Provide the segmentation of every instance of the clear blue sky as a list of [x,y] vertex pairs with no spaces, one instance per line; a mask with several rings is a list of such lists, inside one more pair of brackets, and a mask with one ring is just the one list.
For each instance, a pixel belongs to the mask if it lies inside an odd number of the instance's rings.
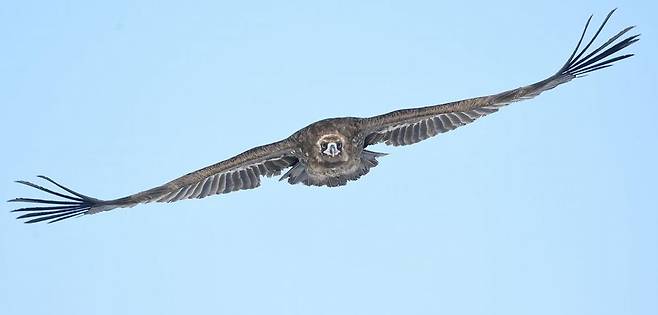
[[497,92],[539,80],[555,72],[572,50],[587,16],[594,12],[596,26],[611,8],[620,7],[604,34],[608,36],[628,25],[637,25],[643,39],[630,49],[638,56],[453,131],[408,148],[378,147],[374,150],[391,153],[368,176],[337,189],[313,188],[265,180],[262,188],[192,201],[141,206],[49,225],[24,225],[8,212],[16,204],[4,204],[0,218],[0,314],[658,314],[658,208],[656,201],[658,114],[656,6],[648,1],[582,1],[563,5],[552,1],[487,1],[461,4],[434,1],[298,3],[192,1],[185,3],[114,1],[8,1],[0,9],[0,121],[1,153],[0,195],[4,198],[45,196],[11,181],[45,174],[95,198],[115,198],[149,188],[255,146],[281,139],[307,124],[326,117],[375,115],[406,106],[418,106]]

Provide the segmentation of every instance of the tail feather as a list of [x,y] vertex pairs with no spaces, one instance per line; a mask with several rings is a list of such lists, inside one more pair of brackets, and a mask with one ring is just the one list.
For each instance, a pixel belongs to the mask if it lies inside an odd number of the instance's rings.
[[79,216],[89,213],[91,208],[101,203],[100,200],[83,195],[59,184],[46,176],[37,176],[44,179],[70,194],[60,193],[27,181],[16,181],[17,183],[25,185],[67,200],[36,199],[34,198],[16,198],[7,201],[10,202],[17,202],[43,204],[50,206],[41,206],[20,208],[12,211],[21,213],[28,212],[17,217],[17,219],[29,219],[24,223],[35,223],[45,221],[50,221],[47,223],[52,223]]
[[619,32],[593,51],[584,56],[601,32],[604,27],[616,9],[613,9],[606,17],[591,39],[581,51],[580,48],[592,18],[592,16],[589,17],[581,36],[575,49],[563,67],[559,70],[557,75],[567,75],[575,77],[579,77],[591,72],[612,66],[616,62],[633,56],[635,54],[627,54],[606,59],[607,58],[639,40],[639,34],[633,35],[626,38],[606,49],[609,46],[626,33],[634,28],[634,26],[627,27]]

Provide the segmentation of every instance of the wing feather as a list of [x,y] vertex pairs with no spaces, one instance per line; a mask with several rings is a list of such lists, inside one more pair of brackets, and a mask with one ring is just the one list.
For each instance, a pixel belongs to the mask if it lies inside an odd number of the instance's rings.
[[[164,185],[150,190],[120,199],[117,203],[126,204],[131,198],[134,203],[138,200],[144,200],[138,203],[158,202],[173,202],[185,199],[197,199],[216,194],[223,194],[236,191],[255,188],[260,186],[260,176],[270,177],[279,174],[282,170],[292,166],[298,162],[298,159],[290,154],[292,148],[286,148],[273,156],[260,161],[238,165],[232,169],[228,169],[215,174],[211,174],[196,181],[189,183],[185,183],[186,178],[198,178],[197,173],[204,172],[207,168],[189,174]],[[177,187],[177,182],[183,182],[182,187],[167,190],[166,187]],[[221,164],[231,160],[226,160],[210,167],[221,168]],[[157,195],[153,198],[151,195]]]
[[612,10],[595,33],[581,51],[580,48],[591,20],[591,16],[588,20],[576,47],[563,67],[555,74],[546,79],[530,85],[492,95],[474,98],[448,103],[418,108],[404,109],[364,119],[362,127],[366,130],[366,146],[383,142],[388,145],[399,146],[412,144],[471,123],[477,119],[498,111],[502,107],[512,103],[532,98],[559,85],[570,81],[587,73],[609,67],[614,63],[632,56],[632,54],[611,57],[616,53],[639,40],[638,35],[630,36],[612,44],[634,27],[626,27],[590,53],[587,52],[606,24],[615,10]]
[[132,207],[138,204],[154,202],[173,202],[185,199],[203,198],[211,195],[222,194],[245,189],[251,189],[260,186],[260,176],[269,177],[280,174],[281,171],[298,163],[295,153],[297,145],[293,139],[290,138],[267,145],[254,148],[244,152],[234,157],[180,177],[165,184],[148,190],[125,197],[113,200],[100,200],[82,195],[59,184],[46,177],[42,177],[71,195],[61,193],[24,181],[18,182],[66,200],[56,200],[25,198],[17,198],[9,201],[51,205],[44,207],[17,208],[16,212],[24,212],[18,219],[30,219],[25,223],[34,223],[44,221],[51,223],[81,215],[95,213],[123,207]]

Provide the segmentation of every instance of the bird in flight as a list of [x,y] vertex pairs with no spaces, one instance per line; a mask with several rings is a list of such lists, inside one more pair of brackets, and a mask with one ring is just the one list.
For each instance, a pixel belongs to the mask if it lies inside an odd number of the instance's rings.
[[25,181],[17,182],[61,198],[60,200],[25,198],[12,199],[8,202],[32,203],[31,207],[12,210],[22,215],[16,217],[28,223],[47,221],[51,223],[87,214],[93,214],[119,208],[129,208],[139,204],[155,202],[173,202],[185,199],[203,198],[209,196],[260,187],[261,177],[277,176],[288,169],[279,180],[286,180],[291,184],[302,183],[306,185],[335,187],[360,178],[378,164],[377,158],[387,154],[365,150],[369,146],[381,143],[393,146],[410,145],[470,123],[511,103],[532,98],[548,90],[594,71],[609,67],[614,63],[632,56],[628,54],[613,56],[618,52],[639,40],[639,34],[619,39],[634,27],[626,27],[597,48],[590,51],[591,46],[615,10],[612,10],[588,42],[583,42],[592,17],[588,19],[577,45],[563,66],[554,75],[533,84],[491,95],[424,107],[403,109],[368,118],[347,117],[326,119],[310,124],[283,140],[251,149],[228,159],[187,174],[157,187],[114,200],[102,200],[83,195],[64,186],[45,176],[38,176],[59,188],[59,192]]

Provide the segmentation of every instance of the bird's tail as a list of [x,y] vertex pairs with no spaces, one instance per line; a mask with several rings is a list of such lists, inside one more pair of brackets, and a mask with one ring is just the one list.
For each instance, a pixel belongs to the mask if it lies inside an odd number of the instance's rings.
[[90,213],[90,209],[101,206],[104,201],[83,195],[59,184],[46,176],[38,176],[63,190],[64,193],[57,192],[43,187],[27,181],[15,181],[18,183],[32,187],[58,197],[63,198],[63,200],[40,199],[28,198],[16,198],[7,201],[10,202],[17,202],[43,204],[44,206],[29,207],[12,210],[12,212],[24,213],[17,217],[17,219],[26,219],[25,223],[35,223],[43,221],[48,221],[48,223],[52,223]]
[[[616,62],[633,56],[633,54],[627,54],[605,59],[639,40],[639,34],[628,37],[615,44],[614,42],[634,27],[633,25],[622,30],[599,47],[585,55],[583,54],[588,50],[600,33],[616,9],[614,9],[608,14],[603,22],[589,42],[585,45],[583,49],[579,51],[592,17],[591,15],[587,22],[576,47],[566,62],[556,75],[563,75],[572,77],[578,77],[583,76],[590,72],[598,70],[612,66]],[[607,47],[613,44],[611,47]]]

